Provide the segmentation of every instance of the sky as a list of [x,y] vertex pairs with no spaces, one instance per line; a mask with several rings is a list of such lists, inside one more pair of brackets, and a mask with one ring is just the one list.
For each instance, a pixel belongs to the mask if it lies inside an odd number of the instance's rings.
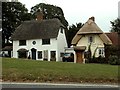
[[55,5],[61,7],[64,13],[65,19],[68,21],[69,25],[75,24],[81,22],[81,23],[85,23],[89,18],[93,16],[95,17],[95,21],[98,26],[105,32],[109,32],[111,28],[111,27],[110,21],[113,21],[118,18],[118,3],[120,0],[17,0],[19,1],[24,4],[25,4],[26,8],[30,11],[31,7],[35,6],[36,4],[43,3]]

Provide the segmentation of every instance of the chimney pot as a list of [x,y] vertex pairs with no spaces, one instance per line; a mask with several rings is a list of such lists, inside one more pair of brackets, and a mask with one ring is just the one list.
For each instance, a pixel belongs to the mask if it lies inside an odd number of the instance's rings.
[[91,16],[93,17],[89,18],[90,19],[94,21],[95,21],[95,17]]
[[43,19],[43,13],[41,12],[37,12],[36,15],[38,17],[36,17],[38,21],[42,21]]

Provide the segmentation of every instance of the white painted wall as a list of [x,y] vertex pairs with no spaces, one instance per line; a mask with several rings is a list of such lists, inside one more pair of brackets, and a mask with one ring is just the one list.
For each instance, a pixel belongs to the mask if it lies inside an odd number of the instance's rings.
[[[18,54],[17,51],[22,48],[27,49],[31,56],[32,56],[31,53],[31,49],[33,48],[37,49],[36,54],[36,59],[39,60],[38,58],[38,54],[37,51],[41,51],[48,50],[48,52],[50,55],[50,51],[57,51],[57,43],[55,38],[51,39],[50,40],[50,45],[42,45],[42,39],[37,39],[27,40],[26,42],[26,46],[19,46],[19,41],[13,41],[13,56],[14,58],[18,58]],[[31,43],[34,41],[36,41],[36,44],[34,45]],[[49,54],[48,56],[48,60],[50,60],[50,56]],[[42,56],[44,56],[43,53],[42,51]],[[41,58],[41,60],[42,60],[42,59]]]
[[65,51],[65,49],[63,48],[67,47],[67,42],[65,34],[65,30],[63,28],[63,33],[61,33],[61,29],[59,29],[59,31],[57,39],[57,43],[58,49],[57,47],[58,53],[58,58],[59,56],[58,61],[62,61],[62,57],[60,57],[60,53],[66,52]]
[[[94,43],[91,44],[91,48],[92,55],[93,57],[93,54],[96,48],[98,47],[99,48],[99,47],[104,48],[104,45],[102,40],[100,39],[99,35],[91,35],[94,36]],[[86,46],[86,52],[88,49],[88,47],[90,44],[88,41],[88,39],[89,35],[86,35],[81,38],[76,46]],[[99,55],[99,50],[97,50],[96,53],[96,55],[94,56],[98,57]]]

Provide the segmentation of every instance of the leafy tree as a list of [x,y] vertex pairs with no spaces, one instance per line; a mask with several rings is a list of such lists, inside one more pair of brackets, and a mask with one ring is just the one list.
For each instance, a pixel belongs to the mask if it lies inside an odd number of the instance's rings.
[[26,6],[19,2],[2,2],[2,39],[3,43],[2,43],[4,47],[5,41],[6,39],[7,42],[5,43],[9,43],[9,41],[11,34],[16,30],[14,29],[20,25],[22,21],[29,20],[30,20],[31,16],[30,12],[29,14],[28,11],[25,7]]
[[83,25],[82,23],[76,23],[76,25],[72,24],[72,26],[69,26],[69,30],[67,32],[67,37],[68,47],[72,46],[71,45],[71,42],[73,38],[79,30]]
[[112,25],[111,32],[116,32],[120,33],[120,19],[119,18],[115,19],[117,20],[111,21],[110,22]]
[[57,6],[55,6],[48,4],[47,4],[42,3],[38,4],[32,7],[31,9],[31,13],[33,17],[34,20],[36,17],[36,13],[40,11],[42,11],[42,12],[44,15],[44,17],[42,18],[47,19],[58,18],[65,27],[69,26],[68,25],[68,23],[64,16],[64,14],[61,8]]

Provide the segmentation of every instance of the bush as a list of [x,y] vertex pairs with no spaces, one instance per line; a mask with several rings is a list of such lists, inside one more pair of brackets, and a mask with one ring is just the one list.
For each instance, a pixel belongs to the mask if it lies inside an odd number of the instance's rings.
[[112,65],[120,65],[120,58],[119,60],[118,56],[114,55],[110,55],[108,59],[109,59],[108,63]]
[[109,62],[105,59],[105,57],[100,56],[96,59],[98,60],[97,63],[101,63],[106,64]]
[[105,64],[109,62],[104,58],[105,57],[100,56],[99,57],[95,57],[91,58],[86,61],[88,63],[98,63]]

